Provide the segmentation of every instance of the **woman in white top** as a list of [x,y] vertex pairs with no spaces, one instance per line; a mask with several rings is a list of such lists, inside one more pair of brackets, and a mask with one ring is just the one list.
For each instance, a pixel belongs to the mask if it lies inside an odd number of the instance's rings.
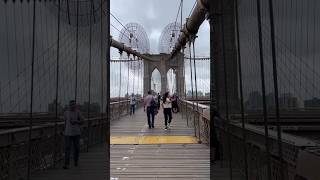
[[163,111],[165,119],[165,130],[167,130],[170,126],[170,125],[172,118],[172,104],[169,98],[169,92],[166,92],[163,97],[162,103]]

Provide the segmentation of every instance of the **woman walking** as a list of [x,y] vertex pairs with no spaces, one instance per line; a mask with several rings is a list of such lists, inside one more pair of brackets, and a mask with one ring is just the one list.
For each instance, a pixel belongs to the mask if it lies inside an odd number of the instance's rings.
[[170,125],[172,118],[172,104],[169,97],[169,92],[166,92],[163,97],[162,104],[163,111],[165,119],[165,129],[166,131],[169,127],[170,129]]

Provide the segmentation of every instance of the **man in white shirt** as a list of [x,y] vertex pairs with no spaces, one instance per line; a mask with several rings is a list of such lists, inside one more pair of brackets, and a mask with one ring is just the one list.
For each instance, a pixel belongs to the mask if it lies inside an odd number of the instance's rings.
[[69,168],[70,160],[70,156],[71,144],[73,144],[73,152],[74,166],[78,166],[79,152],[80,146],[79,148],[80,134],[81,134],[80,129],[81,122],[83,119],[79,110],[76,109],[76,102],[72,99],[69,103],[69,109],[64,113],[65,127],[65,133],[64,131],[65,139],[65,163],[63,167],[64,169],[68,169]]

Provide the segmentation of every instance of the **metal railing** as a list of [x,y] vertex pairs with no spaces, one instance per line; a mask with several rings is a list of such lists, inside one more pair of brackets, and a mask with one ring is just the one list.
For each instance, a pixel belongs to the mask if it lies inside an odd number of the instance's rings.
[[195,135],[198,139],[198,141],[205,144],[209,144],[210,142],[210,111],[209,106],[204,105],[202,104],[198,104],[198,108],[196,107],[198,103],[190,101],[181,99],[179,100],[180,108],[181,113],[182,111],[182,116],[185,117],[188,126],[194,127]]
[[[287,180],[295,180],[300,178],[302,173],[305,177],[308,172],[307,172],[306,168],[302,168],[306,165],[305,159],[312,157],[313,164],[320,164],[320,144],[311,140],[283,133],[282,140],[283,156],[284,160],[283,163],[285,178]],[[230,123],[229,123],[223,119],[219,119],[220,123],[215,123],[215,128],[217,137],[220,144],[220,151],[222,159],[222,166],[229,167],[228,163],[231,157],[233,172],[238,171],[244,175],[244,149],[238,147],[242,147],[244,143],[241,124],[238,119],[231,119]],[[246,123],[245,128],[246,137],[247,137],[245,146],[247,151],[248,173],[250,179],[267,180],[267,167],[266,150],[264,145],[265,139],[264,129],[260,128],[257,126]],[[195,131],[195,135],[201,143],[209,144],[210,140],[210,107],[200,104],[199,105],[198,112],[197,110],[195,102],[180,100],[181,111],[189,126],[194,127]],[[277,149],[278,149],[277,136],[276,131],[270,129],[269,132],[270,152],[271,156],[270,162],[272,178],[276,180],[281,177],[279,155]],[[231,147],[229,146],[228,141],[230,141]],[[316,175],[310,175],[311,177]]]
[[[129,114],[130,112],[130,100],[120,100],[122,101],[114,102],[110,103],[110,119],[113,120],[120,119],[120,118],[125,116]],[[137,99],[136,105],[136,109],[137,109],[143,106],[143,99]]]
[[[59,118],[59,121],[56,125],[52,120],[52,118],[49,114],[47,118],[42,115],[41,123],[37,124],[32,127],[31,146],[32,151],[30,159],[32,160],[30,164],[31,172],[34,172],[51,168],[60,162],[64,157],[64,122],[62,118]],[[29,127],[20,127],[0,131],[0,180],[18,179],[26,176],[28,167],[28,139]],[[84,119],[81,126],[80,148],[81,152],[87,152],[92,146],[104,143],[107,137],[105,136],[107,129],[107,118],[106,114],[95,114],[95,116],[91,115],[90,119]],[[111,116],[110,121],[120,118],[118,112],[120,110],[122,116],[126,114],[127,105],[127,101],[122,101],[120,102],[116,102],[110,103]]]

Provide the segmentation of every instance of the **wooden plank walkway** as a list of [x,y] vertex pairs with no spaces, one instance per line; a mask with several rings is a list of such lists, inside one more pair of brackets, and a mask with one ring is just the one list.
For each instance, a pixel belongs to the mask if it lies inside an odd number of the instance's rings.
[[[194,140],[193,144],[185,143],[187,144],[143,144],[129,144],[125,145],[125,142],[111,145],[111,177],[114,179],[124,180],[126,179],[130,180],[137,179],[145,180],[164,179],[209,179],[210,164],[209,159],[210,150],[206,145],[196,144]],[[122,118],[121,120],[112,122],[111,137],[116,136],[137,136],[148,137],[152,136],[175,137],[179,136],[184,137],[190,137],[194,138],[194,130],[190,127],[187,126],[187,122],[181,117],[181,114],[173,114],[173,117],[170,129],[164,131],[164,117],[161,109],[155,119],[155,128],[150,130],[148,126],[146,114],[141,108],[135,115]]]
[[[111,155],[110,163],[111,179],[116,180],[131,180],[135,179],[140,180],[150,180],[159,179],[163,180],[178,179],[194,179],[201,180],[210,178],[210,150],[208,146],[203,144],[181,143],[183,144],[132,144],[123,142],[120,144],[111,144],[110,157]],[[149,129],[147,123],[145,112],[141,109],[132,116],[127,116],[115,121],[111,122],[111,141],[113,136],[164,136],[187,136],[192,137],[194,134],[194,130],[187,126],[187,122],[183,120],[180,114],[174,114],[170,130],[164,130],[164,125],[162,111],[156,116],[155,125],[155,129]],[[60,167],[36,173],[35,173],[31,179],[38,180],[69,180],[73,179],[82,180],[88,180],[92,179],[97,180],[107,179],[106,168],[108,162],[106,158],[105,146],[101,145],[92,149],[87,153],[80,153],[79,167],[75,167],[71,166],[70,170],[65,170]],[[221,168],[218,161],[214,166],[214,180],[225,180],[230,179],[228,175],[230,171],[226,168]],[[240,178],[233,178],[236,180],[240,180]]]
[[54,169],[50,169],[33,174],[31,180],[88,180],[92,179],[97,180],[105,180],[107,176],[107,166],[106,145],[99,145],[90,149],[89,152],[80,154],[79,165],[78,167],[74,167],[71,158],[70,165],[70,169],[66,170],[62,168],[62,164],[58,165],[58,167]]

